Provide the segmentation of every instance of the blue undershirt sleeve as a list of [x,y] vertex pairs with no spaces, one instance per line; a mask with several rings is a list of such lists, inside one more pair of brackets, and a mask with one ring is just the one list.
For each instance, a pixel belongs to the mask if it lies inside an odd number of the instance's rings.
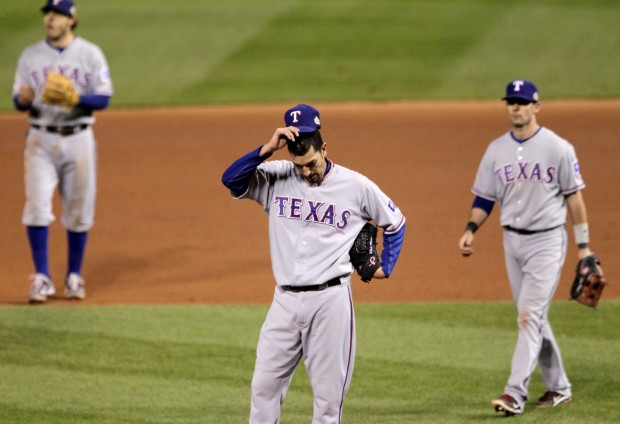
[[382,268],[386,277],[389,277],[395,265],[401,250],[405,231],[406,224],[403,224],[401,228],[397,232],[389,234],[383,234],[383,250],[381,256]]
[[233,163],[229,167],[224,173],[222,177],[222,182],[231,192],[236,198],[242,195],[247,191],[251,177],[261,163],[272,155],[271,153],[261,156],[259,154],[262,146],[258,148],[240,158]]
[[[78,106],[88,109],[95,110],[99,110],[104,109],[109,105],[110,96],[93,94],[91,95],[83,95],[79,97]],[[13,96],[13,101],[15,109],[21,111],[26,111],[31,109],[31,104],[24,106],[20,105],[17,99],[17,96]]]
[[483,210],[488,214],[489,216],[494,206],[495,202],[481,197],[480,196],[476,196],[473,202],[472,207],[473,208],[479,208]]
[[109,105],[110,96],[105,95],[93,94],[88,95],[81,95],[78,102],[77,106],[93,110],[99,110],[104,109]]

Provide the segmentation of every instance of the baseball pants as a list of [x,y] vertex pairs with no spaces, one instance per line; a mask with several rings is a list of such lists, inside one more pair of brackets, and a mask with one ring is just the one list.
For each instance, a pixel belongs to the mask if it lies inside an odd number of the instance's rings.
[[528,395],[528,384],[537,363],[541,370],[543,383],[546,389],[571,396],[571,386],[562,363],[561,354],[548,319],[548,313],[552,298],[557,288],[567,249],[567,234],[563,226],[550,231],[529,235],[522,235],[506,230],[503,238],[506,266],[514,300],[518,310],[518,335],[511,366],[511,373],[504,392],[514,397],[523,407]]
[[295,369],[303,357],[313,393],[314,400],[312,424],[340,424],[343,400],[348,390],[353,369],[355,352],[355,322],[351,291],[348,283],[320,291],[290,292],[276,287],[273,301],[259,336],[255,368],[251,388],[251,399],[250,424],[271,424],[280,422],[280,405],[284,400]]

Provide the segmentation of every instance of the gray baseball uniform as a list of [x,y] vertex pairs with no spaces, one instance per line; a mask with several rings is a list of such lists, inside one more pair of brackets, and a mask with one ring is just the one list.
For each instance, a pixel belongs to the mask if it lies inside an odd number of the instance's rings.
[[28,133],[24,152],[26,200],[22,220],[27,230],[35,271],[31,278],[29,303],[41,303],[56,292],[51,276],[48,254],[48,227],[55,218],[52,212],[52,201],[55,188],[59,186],[63,204],[62,223],[67,230],[68,260],[65,278],[65,296],[70,299],[85,299],[85,289],[81,271],[88,233],[93,224],[96,189],[96,144],[91,126],[95,121],[92,111],[106,108],[113,91],[107,61],[100,48],[92,43],[74,35],[73,30],[77,24],[76,5],[70,0],[48,0],[41,9],[46,36],[45,40],[28,47],[20,54],[13,89],[13,98],[16,109],[29,112],[30,129]]
[[[12,95],[17,96],[20,86],[27,85],[34,89],[35,96],[29,118],[31,126],[26,142],[25,159],[26,202],[22,222],[28,226],[48,226],[54,219],[52,212],[52,198],[55,187],[61,183],[64,209],[62,219],[63,225],[71,231],[82,232],[90,229],[94,220],[96,146],[91,126],[95,121],[92,112],[78,107],[73,108],[41,103],[41,97],[47,73],[53,71],[71,77],[75,88],[80,95],[91,94],[112,95],[112,86],[107,63],[103,54],[97,46],[77,36],[69,47],[61,51],[52,47],[45,41],[41,41],[25,49],[19,58]],[[47,128],[74,128],[75,133],[62,135]]]
[[[333,163],[321,186],[313,186],[304,181],[290,161],[272,161],[261,164],[251,181],[249,190],[243,197],[255,200],[263,207],[268,216],[272,266],[277,285],[272,306],[263,326],[259,340],[253,386],[263,388],[251,399],[255,422],[273,422],[279,415],[280,406],[296,365],[303,356],[315,397],[315,417],[323,417],[319,422],[339,422],[343,398],[348,390],[355,357],[355,324],[350,282],[353,271],[348,252],[362,226],[371,219],[388,232],[396,232],[404,225],[405,219],[401,212],[375,184],[362,175]],[[283,290],[281,286],[305,286],[329,281],[338,277],[342,284],[327,290],[297,293]],[[301,343],[296,341],[301,333]]]
[[504,229],[504,246],[506,266],[514,300],[518,309],[518,337],[512,361],[512,371],[504,392],[523,404],[527,398],[529,379],[538,361],[547,390],[569,395],[572,391],[562,363],[561,356],[547,317],[551,300],[558,284],[567,248],[565,196],[582,189],[584,185],[573,146],[549,129],[540,127],[536,134],[527,140],[516,140],[511,132],[505,134],[490,144],[480,164],[472,191],[479,196],[493,202],[498,201],[501,206],[500,222]]
[[[262,162],[269,156],[259,156],[260,148],[233,163],[224,174],[223,181],[235,198],[252,199],[261,205],[269,220],[269,233],[272,267],[277,285],[271,307],[260,332],[252,387],[250,423],[280,423],[280,405],[284,400],[295,368],[303,358],[311,384],[314,397],[313,423],[340,423],[344,398],[348,390],[354,365],[356,343],[354,311],[350,283],[353,270],[348,253],[356,237],[367,221],[371,220],[384,229],[383,272],[388,277],[397,259],[404,235],[405,218],[398,207],[371,181],[363,175],[331,162],[321,152],[310,150],[309,164],[303,165],[281,160]],[[294,126],[319,138],[320,119],[317,111],[309,105],[299,105],[285,113],[286,128]],[[313,167],[317,162],[326,169],[318,183],[308,182],[301,171],[306,167]]]

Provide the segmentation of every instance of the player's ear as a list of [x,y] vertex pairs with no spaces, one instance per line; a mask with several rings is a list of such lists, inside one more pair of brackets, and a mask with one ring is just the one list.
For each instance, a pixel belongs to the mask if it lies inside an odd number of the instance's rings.
[[321,149],[323,156],[326,156],[327,148],[327,143],[324,142]]

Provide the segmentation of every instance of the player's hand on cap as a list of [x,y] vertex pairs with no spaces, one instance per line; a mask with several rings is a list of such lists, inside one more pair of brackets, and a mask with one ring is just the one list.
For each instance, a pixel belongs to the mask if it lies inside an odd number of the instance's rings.
[[282,148],[286,145],[289,140],[294,141],[299,135],[299,129],[293,126],[288,126],[290,127],[277,128],[269,142],[264,145],[260,151],[260,155],[262,156],[269,153],[272,153]]

